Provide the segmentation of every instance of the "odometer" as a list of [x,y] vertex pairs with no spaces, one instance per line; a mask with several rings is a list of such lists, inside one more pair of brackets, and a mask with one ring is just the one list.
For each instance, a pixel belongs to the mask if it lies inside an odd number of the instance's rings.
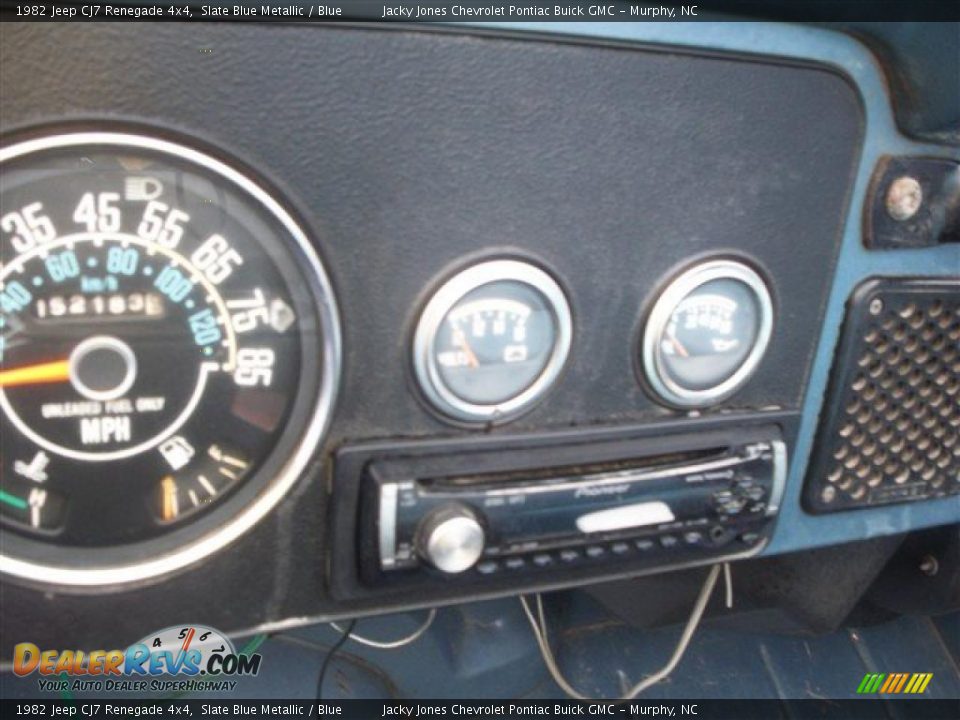
[[282,206],[244,174],[200,152],[162,140],[126,134],[84,133],[27,141],[0,149],[0,514],[3,530],[2,571],[38,580],[75,584],[119,583],[175,569],[217,550],[261,518],[296,480],[325,429],[338,374],[339,332],[330,284],[304,232]]

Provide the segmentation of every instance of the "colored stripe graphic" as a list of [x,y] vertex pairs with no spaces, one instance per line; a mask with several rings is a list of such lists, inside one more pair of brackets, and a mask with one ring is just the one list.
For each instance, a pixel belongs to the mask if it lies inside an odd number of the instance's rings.
[[903,673],[901,678],[897,685],[893,690],[893,692],[900,693],[908,679],[908,674]]
[[857,694],[872,694],[876,693],[885,694],[919,694],[924,692],[933,677],[933,673],[866,673],[856,690]]
[[914,675],[904,692],[908,692],[912,694],[918,694],[924,691],[933,673],[919,673]]
[[864,677],[857,691],[860,694],[871,694],[877,692],[882,682],[886,676],[885,674],[871,673],[867,673]]

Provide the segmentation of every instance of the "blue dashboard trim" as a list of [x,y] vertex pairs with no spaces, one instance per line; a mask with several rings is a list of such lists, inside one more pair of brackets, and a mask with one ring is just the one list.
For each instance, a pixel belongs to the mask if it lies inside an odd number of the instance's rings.
[[920,155],[960,159],[960,148],[918,142],[903,135],[897,128],[884,75],[874,55],[850,36],[825,29],[765,22],[665,23],[452,23],[459,27],[480,28],[496,32],[532,33],[547,37],[664,45],[808,61],[835,68],[848,77],[860,93],[865,113],[864,143],[849,203],[833,285],[826,309],[825,319],[802,407],[803,417],[793,455],[780,517],[772,542],[762,554],[770,555],[847,542],[960,521],[960,496],[901,505],[822,515],[807,514],[800,505],[801,493],[848,298],[856,286],[871,276],[960,276],[960,244],[920,250],[867,251],[861,243],[861,212],[872,173],[882,155]]

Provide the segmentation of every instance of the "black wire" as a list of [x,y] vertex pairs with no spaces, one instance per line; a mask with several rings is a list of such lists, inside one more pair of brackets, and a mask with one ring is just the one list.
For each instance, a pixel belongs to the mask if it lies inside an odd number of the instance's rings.
[[324,679],[328,668],[333,658],[338,651],[347,641],[357,621],[353,618],[344,628],[340,637],[330,648],[321,666],[318,677],[316,692],[316,700],[322,699],[322,692]]

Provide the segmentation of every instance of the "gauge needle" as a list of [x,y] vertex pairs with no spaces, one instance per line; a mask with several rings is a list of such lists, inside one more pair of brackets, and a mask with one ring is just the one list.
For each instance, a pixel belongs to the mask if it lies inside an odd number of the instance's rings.
[[456,338],[458,343],[467,356],[468,361],[470,366],[474,368],[479,367],[479,362],[474,352],[467,341],[465,333],[462,330],[457,333]]
[[162,520],[173,520],[179,513],[177,497],[177,486],[173,477],[168,475],[163,478],[161,482],[162,500]]
[[182,645],[181,652],[186,652],[189,648],[191,642],[195,634],[195,628],[191,627]]
[[0,371],[0,387],[9,387],[38,384],[62,382],[67,381],[70,376],[69,362],[65,360],[59,360]]
[[682,345],[676,337],[670,334],[668,337],[672,345],[682,357],[689,357],[689,353],[686,348]]

